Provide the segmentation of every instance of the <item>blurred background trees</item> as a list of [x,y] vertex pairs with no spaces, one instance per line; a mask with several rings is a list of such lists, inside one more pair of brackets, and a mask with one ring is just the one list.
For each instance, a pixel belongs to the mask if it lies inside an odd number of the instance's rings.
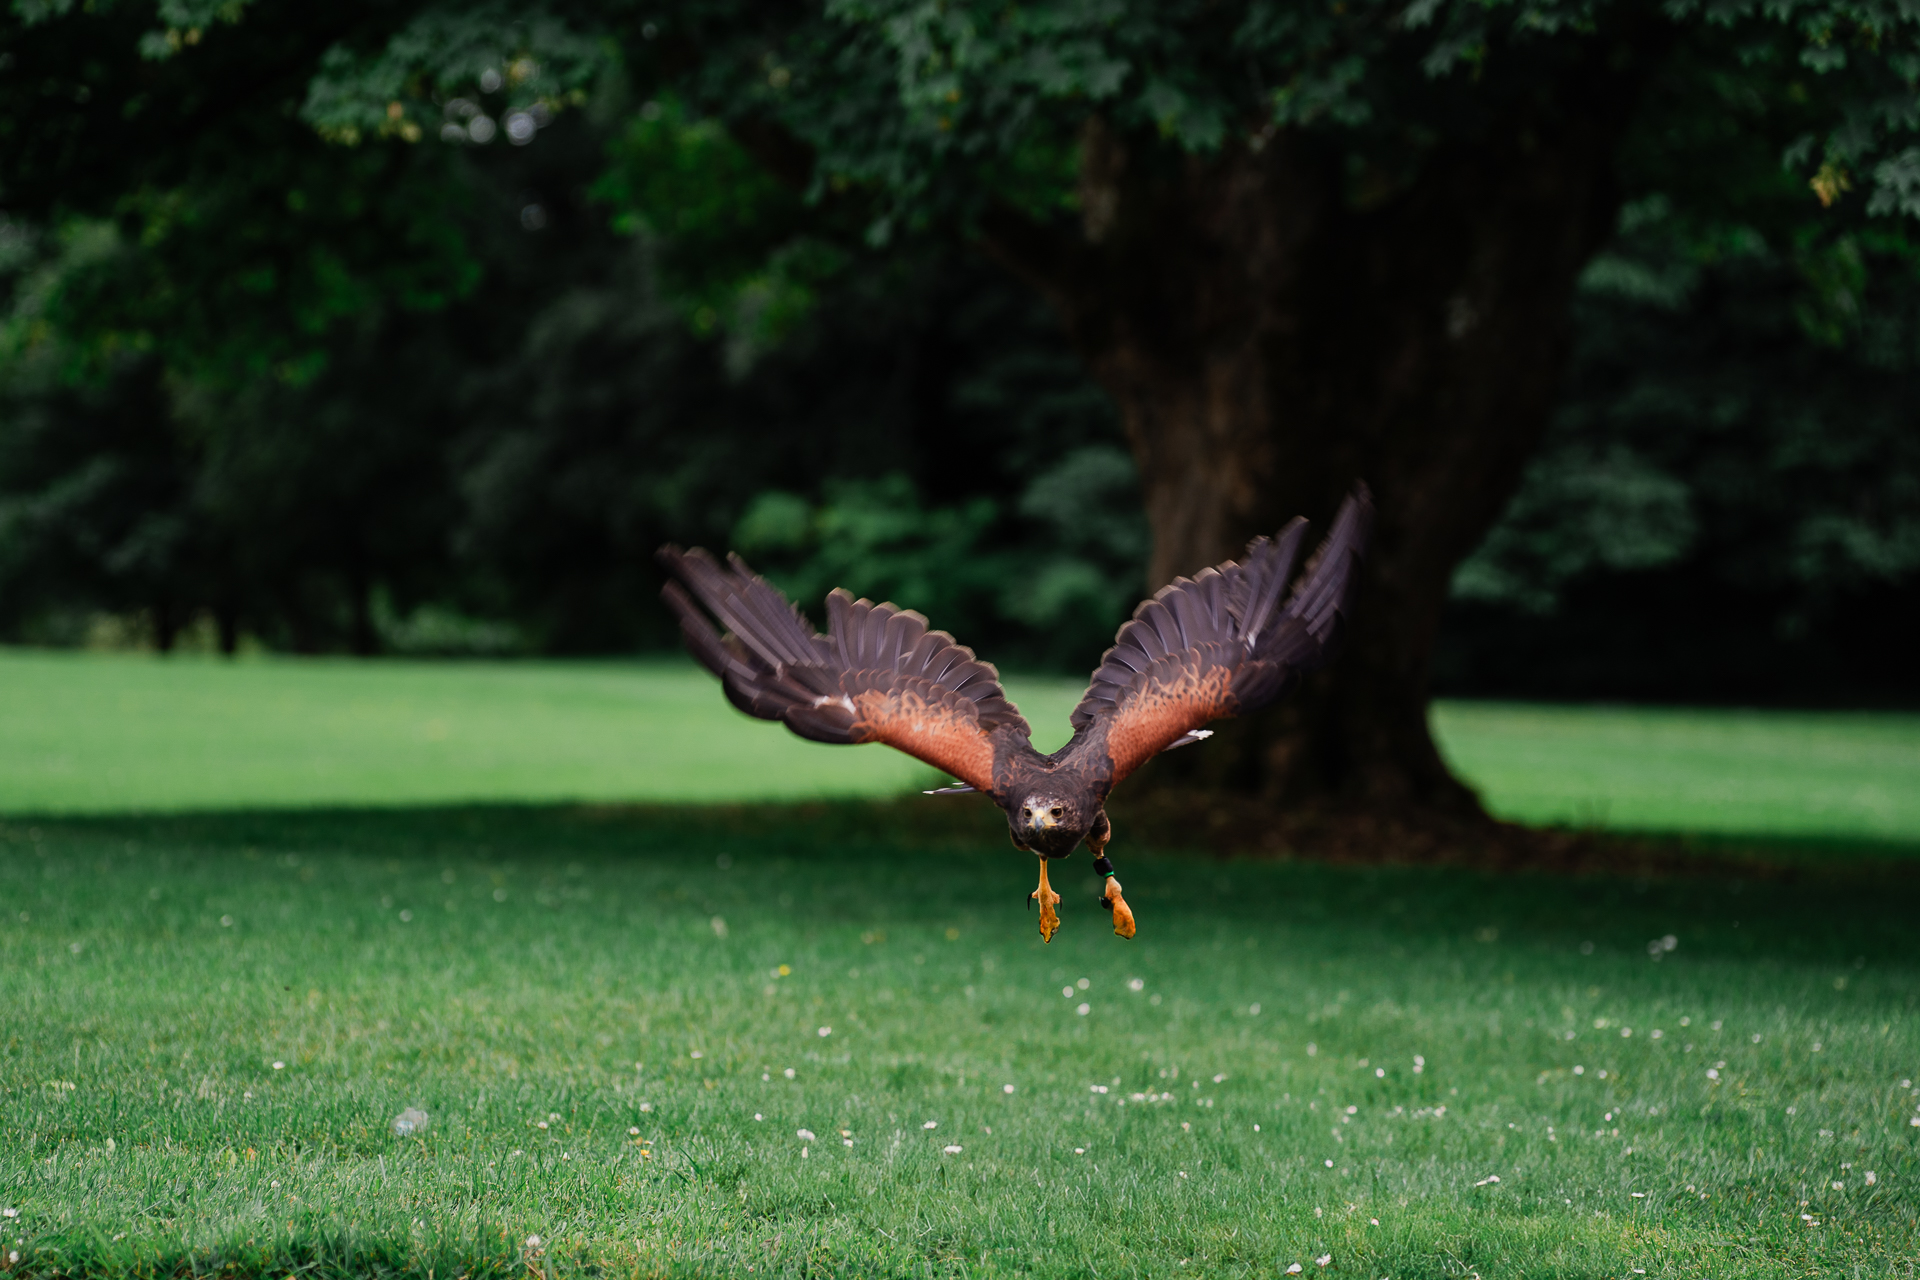
[[[1554,9],[1494,10],[1478,34],[1436,7],[1416,46],[1372,7],[1341,28],[1343,5],[1243,46],[1149,55],[1118,9],[1041,8],[1064,24],[983,61],[949,27],[922,32],[936,76],[901,79],[915,10],[837,5],[824,12],[729,5],[439,9],[435,6],[21,2],[0,25],[0,635],[17,643],[260,644],[303,653],[605,653],[669,645],[648,555],[663,540],[734,546],[805,598],[837,583],[914,605],[1003,664],[1083,672],[1143,590],[1155,542],[1132,438],[1082,320],[1006,270],[1008,223],[1085,230],[1089,114],[1104,114],[1139,172],[1246,152],[1244,99],[1268,102],[1274,120],[1336,159],[1347,208],[1393,199],[1433,142],[1407,119],[1454,138],[1482,83],[1525,99],[1528,69],[1594,35]],[[1887,122],[1912,95],[1901,27],[1810,9],[1772,27],[1744,10],[1633,34],[1635,77],[1605,169],[1613,208],[1574,278],[1564,370],[1512,498],[1451,578],[1433,673],[1439,690],[1501,695],[1754,700],[1910,698],[1920,540],[1920,434],[1914,422],[1920,279],[1904,204],[1920,189],[1920,158]],[[1217,19],[1179,11],[1154,30],[1200,39]],[[1213,87],[1231,48],[1254,89]]]

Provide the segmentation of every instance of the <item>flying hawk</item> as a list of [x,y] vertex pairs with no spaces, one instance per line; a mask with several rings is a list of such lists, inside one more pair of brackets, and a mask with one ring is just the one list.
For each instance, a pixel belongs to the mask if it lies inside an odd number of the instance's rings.
[[[783,722],[800,737],[835,744],[882,742],[944,771],[961,782],[939,792],[982,791],[1004,810],[1014,846],[1039,855],[1040,933],[1049,942],[1059,925],[1046,860],[1068,856],[1084,839],[1106,884],[1100,900],[1121,938],[1135,935],[1134,919],[1106,853],[1112,829],[1103,804],[1115,785],[1158,753],[1202,740],[1209,721],[1253,712],[1274,701],[1328,659],[1346,616],[1372,519],[1371,497],[1362,485],[1343,504],[1326,539],[1287,592],[1307,526],[1297,518],[1272,539],[1256,538],[1241,559],[1177,579],[1140,605],[1104,656],[1071,719],[1075,735],[1063,748],[1045,756],[1031,746],[1029,724],[1005,695],[996,670],[915,612],[833,591],[827,598],[828,633],[821,636],[783,595],[731,554],[724,566],[701,549],[662,548],[659,559],[672,578],[662,591],[694,656],[721,679],[729,701],[751,716]],[[728,630],[717,633],[707,612]]]

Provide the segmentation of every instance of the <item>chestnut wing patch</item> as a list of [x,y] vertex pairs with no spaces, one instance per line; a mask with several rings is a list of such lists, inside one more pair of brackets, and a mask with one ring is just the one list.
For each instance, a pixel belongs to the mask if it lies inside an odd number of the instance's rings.
[[1256,711],[1284,695],[1302,676],[1328,661],[1348,614],[1372,517],[1371,499],[1363,486],[1345,501],[1328,535],[1289,594],[1287,589],[1305,534],[1304,521],[1295,520],[1276,539],[1256,538],[1242,558],[1173,582],[1140,606],[1118,633],[1072,717],[1076,734],[1067,751],[1094,753],[1093,765],[1106,764],[1112,786],[1159,752],[1180,743],[1213,720]]
[[887,692],[869,691],[853,699],[856,710],[851,729],[853,742],[881,742],[940,769],[982,792],[993,792],[995,750],[990,730],[984,730],[975,709],[946,699],[928,700],[929,691],[908,686]]
[[1236,705],[1231,692],[1231,668],[1214,655],[1195,650],[1189,655],[1161,660],[1149,666],[1106,719],[1106,749],[1110,759],[1115,783],[1186,735],[1211,721],[1235,714]]
[[882,742],[945,771],[978,790],[993,793],[996,767],[1009,753],[1031,752],[1029,725],[1005,695],[995,669],[914,612],[855,598],[839,589],[827,597],[828,630],[820,635],[782,594],[733,555],[724,566],[703,551],[667,547],[658,557],[672,577],[662,596],[678,616],[689,651],[721,680],[729,701],[747,714],[783,723],[798,736],[829,744]]

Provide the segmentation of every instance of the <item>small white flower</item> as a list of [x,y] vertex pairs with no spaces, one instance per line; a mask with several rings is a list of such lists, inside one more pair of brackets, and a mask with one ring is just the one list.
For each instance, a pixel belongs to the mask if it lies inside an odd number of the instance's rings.
[[530,1235],[525,1242],[526,1248],[539,1248],[543,1242],[538,1235]]
[[944,1154],[953,1155],[960,1154],[964,1148],[960,1145],[946,1145],[942,1150]]
[[18,1217],[19,1211],[15,1208],[7,1208],[0,1211],[0,1217],[11,1219]]
[[1332,1255],[1329,1253],[1320,1256],[1315,1259],[1316,1265],[1324,1268],[1330,1265],[1332,1261]]
[[1488,1177],[1473,1184],[1476,1187],[1485,1186],[1491,1184],[1497,1184],[1501,1181],[1498,1175],[1489,1175]]
[[791,1080],[796,1078],[796,1070],[790,1067],[783,1070],[784,1078]]
[[1844,1190],[1845,1184],[1843,1181],[1833,1181],[1830,1188],[1835,1191],[1839,1191]]
[[1864,1176],[1864,1181],[1866,1185],[1871,1186],[1877,1184],[1877,1174],[1873,1171],[1867,1171]]
[[1189,1175],[1183,1170],[1178,1172],[1178,1177],[1182,1179],[1186,1179]]
[[754,1113],[753,1118],[756,1122],[760,1122],[764,1120],[762,1113]]
[[1324,1161],[1325,1167],[1330,1169],[1334,1167],[1334,1160],[1328,1159]]
[[1010,1083],[1003,1085],[1003,1093],[1008,1095],[1015,1093],[1015,1086]]
[[1087,1016],[1090,1012],[1090,1004],[1086,1003],[1080,1003],[1075,1010],[1076,1014],[1080,1016]]
[[1075,1155],[1084,1155],[1084,1148],[1077,1147],[1073,1149]]
[[803,1141],[810,1142],[816,1140],[816,1135],[808,1129],[803,1128],[796,1131],[796,1136]]
[[273,1070],[277,1071],[282,1070],[286,1067],[284,1061],[275,1061],[271,1064]]
[[1214,1074],[1212,1079],[1215,1084],[1222,1083],[1229,1077],[1224,1073]]
[[629,1136],[639,1136],[641,1130],[637,1127],[630,1127],[629,1132]]
[[1646,1198],[1645,1193],[1635,1192],[1630,1194],[1631,1198]]
[[1302,1264],[1294,1263],[1287,1268],[1285,1274],[1292,1275],[1301,1274],[1303,1270]]
[[653,1108],[650,1102],[643,1102],[639,1106],[639,1110],[643,1113],[650,1113]]
[[1379,1226],[1380,1224],[1379,1219],[1375,1218],[1370,1218],[1370,1225],[1375,1226]]
[[832,1028],[829,1026],[820,1026],[817,1033],[819,1037],[824,1038],[829,1037],[832,1033]]
[[938,1122],[935,1120],[927,1120],[922,1126],[924,1130],[932,1130],[936,1128]]
[[1083,977],[1077,980],[1075,984],[1079,990],[1083,991],[1089,989],[1090,985],[1090,979]]
[[691,1059],[696,1060],[702,1059],[704,1055],[702,1050],[691,1050],[690,1055]]
[[1074,988],[1070,985],[1062,987],[1061,992],[1063,998],[1071,998],[1074,993]]
[[1128,981],[1128,986],[1130,990],[1137,992],[1143,990],[1145,984],[1143,980],[1138,978],[1133,978]]

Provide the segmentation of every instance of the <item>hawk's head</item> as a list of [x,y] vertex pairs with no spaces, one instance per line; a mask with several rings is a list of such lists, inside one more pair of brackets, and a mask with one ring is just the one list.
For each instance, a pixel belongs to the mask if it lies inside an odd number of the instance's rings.
[[1034,851],[1045,857],[1062,857],[1072,852],[1092,827],[1099,806],[1089,806],[1068,796],[1036,792],[1022,797],[1006,808],[1012,841],[1016,846]]

